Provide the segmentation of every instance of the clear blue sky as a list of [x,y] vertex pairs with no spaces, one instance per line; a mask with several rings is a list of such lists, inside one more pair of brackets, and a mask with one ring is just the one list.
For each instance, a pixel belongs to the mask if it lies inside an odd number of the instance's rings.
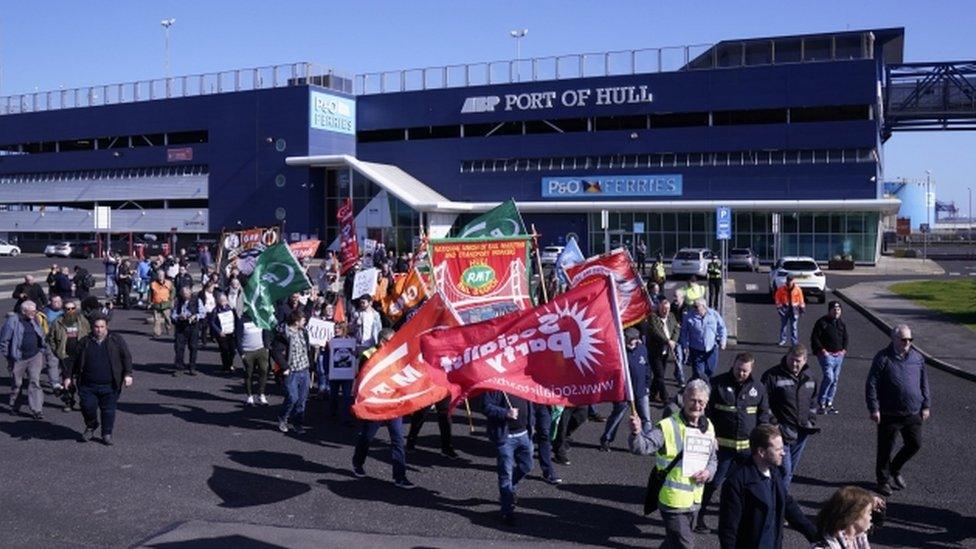
[[[530,33],[522,42],[522,57],[716,42],[723,39],[880,27],[906,27],[906,61],[976,60],[976,42],[973,38],[976,4],[971,1],[852,1],[786,2],[759,1],[529,2],[330,1],[204,0],[104,1],[51,0],[36,4],[5,2],[0,15],[0,58],[3,74],[1,95],[43,90],[146,79],[164,75],[163,18],[177,18],[171,32],[172,75],[309,60],[352,73],[499,59],[514,58],[514,42],[508,35],[509,29],[528,28]],[[933,172],[940,200],[955,200],[966,215],[967,187],[976,187],[976,132],[933,132],[917,134],[897,134],[886,144],[886,178],[922,178],[926,169]]]

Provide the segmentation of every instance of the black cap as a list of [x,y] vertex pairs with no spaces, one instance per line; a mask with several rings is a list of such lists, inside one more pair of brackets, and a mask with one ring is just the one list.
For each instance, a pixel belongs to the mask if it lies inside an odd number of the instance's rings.
[[627,328],[624,332],[625,339],[629,341],[629,340],[640,339],[640,332],[636,328]]

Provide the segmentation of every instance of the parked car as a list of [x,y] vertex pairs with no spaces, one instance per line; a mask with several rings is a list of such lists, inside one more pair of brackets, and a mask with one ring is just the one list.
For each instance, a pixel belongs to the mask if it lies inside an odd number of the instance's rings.
[[780,259],[775,262],[770,271],[769,288],[770,294],[775,293],[776,289],[785,284],[787,275],[793,275],[795,284],[801,289],[805,297],[809,295],[817,298],[819,303],[823,303],[825,299],[826,280],[824,274],[814,259],[808,256],[788,256]]
[[705,277],[707,274],[707,267],[714,254],[708,248],[681,248],[672,259],[671,268],[672,275],[682,275],[686,276],[695,275],[699,277]]
[[760,263],[758,258],[750,248],[732,248],[729,253],[729,258],[727,268],[729,270],[746,270],[754,272],[758,272]]
[[99,247],[97,241],[91,240],[89,241],[83,241],[74,243],[71,247],[68,257],[91,259],[97,256]]
[[555,264],[557,258],[564,248],[563,246],[545,246],[540,255],[540,260],[543,265]]
[[53,243],[46,246],[44,252],[46,257],[63,257],[65,258],[70,257],[73,247],[72,243],[65,241],[60,241],[62,242]]
[[12,257],[19,255],[21,251],[19,246],[11,244],[4,240],[0,240],[0,255],[8,255]]

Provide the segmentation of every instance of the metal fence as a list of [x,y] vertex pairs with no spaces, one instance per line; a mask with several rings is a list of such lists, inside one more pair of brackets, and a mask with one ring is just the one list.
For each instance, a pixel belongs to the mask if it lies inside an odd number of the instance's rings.
[[293,63],[164,78],[78,88],[63,89],[0,97],[0,115],[58,110],[62,109],[108,105],[174,98],[210,95],[214,94],[312,84],[348,93],[352,93],[352,78],[309,62]]

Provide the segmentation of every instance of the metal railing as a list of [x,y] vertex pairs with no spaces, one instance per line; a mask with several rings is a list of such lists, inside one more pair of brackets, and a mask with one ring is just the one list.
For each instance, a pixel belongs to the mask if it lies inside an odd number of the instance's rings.
[[863,59],[873,59],[874,37],[872,32],[854,32],[831,35],[803,36],[756,40],[726,41],[720,43],[562,55],[514,60],[504,60],[356,74],[354,90],[356,95],[362,95],[472,86],[607,76],[745,67],[752,66]]
[[199,96],[300,85],[313,84],[348,93],[352,93],[352,82],[350,77],[339,74],[331,68],[325,68],[309,62],[293,63],[138,81],[132,82],[45,91],[0,97],[0,115],[37,112],[128,103],[174,98]]

